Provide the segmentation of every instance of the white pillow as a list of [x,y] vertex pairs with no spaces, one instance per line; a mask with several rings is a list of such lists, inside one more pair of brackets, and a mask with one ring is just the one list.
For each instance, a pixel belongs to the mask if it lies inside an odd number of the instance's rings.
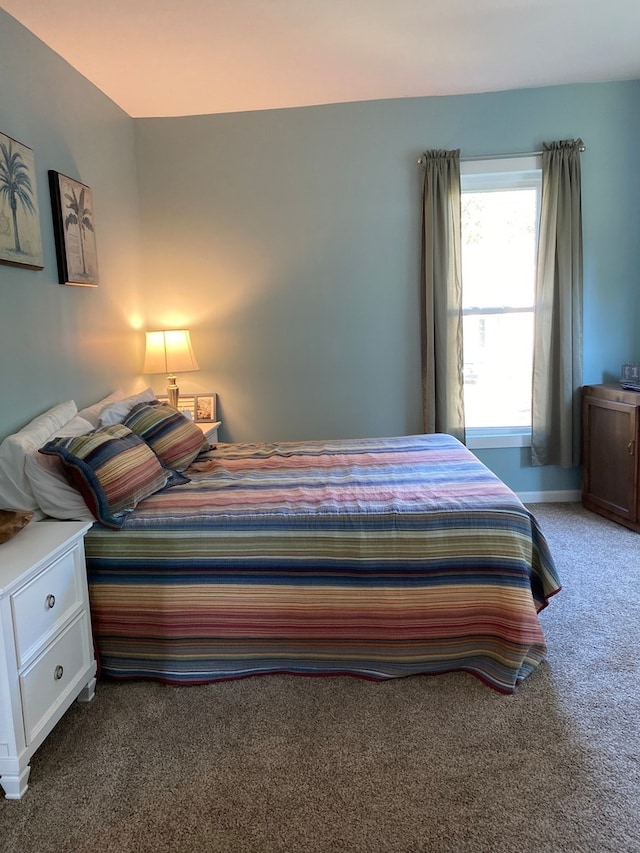
[[79,415],[87,420],[92,424],[94,428],[98,426],[98,418],[102,409],[107,405],[111,403],[122,399],[126,396],[124,391],[118,389],[111,394],[95,403],[78,411]]
[[[31,450],[25,458],[25,472],[34,495],[39,507],[45,515],[62,520],[70,519],[94,522],[95,518],[88,508],[78,490],[69,483],[64,473],[59,457],[40,454],[37,450]],[[87,420],[77,415],[72,420],[54,433],[56,437],[81,435],[92,431],[95,427]]]
[[0,507],[27,510],[37,512],[38,505],[25,473],[25,458],[28,453],[44,445],[49,438],[75,415],[77,409],[75,401],[71,400],[54,407],[34,419],[19,431],[5,438],[0,445]]
[[110,403],[102,408],[99,415],[98,422],[98,427],[102,427],[111,426],[123,422],[129,413],[138,403],[155,401],[156,397],[154,392],[150,386],[142,392],[129,396],[115,402]]

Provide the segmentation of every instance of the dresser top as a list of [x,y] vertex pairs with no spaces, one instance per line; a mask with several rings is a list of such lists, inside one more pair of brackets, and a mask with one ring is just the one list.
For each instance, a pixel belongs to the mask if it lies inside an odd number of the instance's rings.
[[35,574],[42,566],[70,548],[91,527],[91,523],[75,521],[32,521],[7,542],[0,544],[0,598],[8,593],[27,575]]
[[594,397],[603,400],[614,402],[628,403],[632,405],[640,405],[640,392],[622,388],[618,383],[606,383],[608,384],[588,385],[584,385],[582,391],[584,396]]

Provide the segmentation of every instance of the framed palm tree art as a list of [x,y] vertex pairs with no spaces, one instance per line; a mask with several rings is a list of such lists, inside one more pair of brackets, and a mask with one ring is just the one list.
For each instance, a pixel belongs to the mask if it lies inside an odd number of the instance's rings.
[[53,170],[49,170],[49,182],[52,207],[54,232],[60,284],[65,284],[95,287],[99,281],[92,189],[78,181]]
[[34,153],[29,147],[0,132],[0,262],[32,269],[43,269],[43,259],[39,210],[36,183]]

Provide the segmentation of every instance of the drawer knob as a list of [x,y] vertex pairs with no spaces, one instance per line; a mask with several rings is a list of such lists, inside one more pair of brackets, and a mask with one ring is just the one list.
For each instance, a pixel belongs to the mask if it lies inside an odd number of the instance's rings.
[[46,598],[46,605],[48,609],[52,609],[55,605],[55,595],[51,594],[49,594]]
[[59,665],[58,664],[55,668],[54,673],[54,679],[56,680],[60,680],[63,676],[63,666]]

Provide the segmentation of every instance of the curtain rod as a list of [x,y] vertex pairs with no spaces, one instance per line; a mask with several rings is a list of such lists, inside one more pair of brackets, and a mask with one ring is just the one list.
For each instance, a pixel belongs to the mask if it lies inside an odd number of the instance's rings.
[[[471,156],[460,157],[461,162],[477,161],[499,159],[504,159],[541,156],[544,152],[541,150],[530,152],[515,152],[499,154],[469,155]],[[583,142],[579,147],[579,151],[583,152],[587,149]],[[421,166],[424,162],[423,157],[421,155],[417,161]]]

